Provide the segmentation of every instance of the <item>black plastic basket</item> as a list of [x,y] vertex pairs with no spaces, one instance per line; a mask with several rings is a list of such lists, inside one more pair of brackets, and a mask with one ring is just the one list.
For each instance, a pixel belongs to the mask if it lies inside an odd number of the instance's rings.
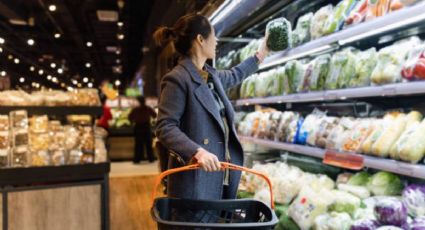
[[[158,224],[158,229],[171,230],[198,229],[273,229],[278,220],[273,210],[263,202],[251,199],[207,200],[196,200],[172,198],[165,198],[155,198],[152,206],[151,213],[153,218]],[[271,198],[271,207],[274,208],[272,189],[270,181],[266,175],[253,170],[231,164],[222,162],[222,167],[234,170],[238,170],[250,172],[265,178],[270,188]],[[152,196],[156,197],[156,188],[163,178],[173,173],[190,170],[198,169],[199,165],[196,164],[166,171],[159,176],[156,182]]]

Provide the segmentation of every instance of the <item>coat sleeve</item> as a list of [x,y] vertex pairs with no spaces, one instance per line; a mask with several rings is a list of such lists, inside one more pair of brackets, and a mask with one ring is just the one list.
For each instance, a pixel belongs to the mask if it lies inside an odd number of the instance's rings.
[[221,70],[217,71],[218,75],[219,78],[223,86],[224,90],[226,90],[240,83],[246,78],[258,70],[257,58],[255,56],[251,56],[253,57],[248,58],[244,61],[238,65],[234,67],[229,70]]
[[180,121],[185,109],[186,97],[186,91],[184,85],[176,78],[169,75],[164,77],[161,86],[161,93],[158,108],[158,116],[156,128],[156,134],[161,143],[170,150],[178,154],[185,162],[189,162],[200,146],[193,141],[184,133],[180,130]]

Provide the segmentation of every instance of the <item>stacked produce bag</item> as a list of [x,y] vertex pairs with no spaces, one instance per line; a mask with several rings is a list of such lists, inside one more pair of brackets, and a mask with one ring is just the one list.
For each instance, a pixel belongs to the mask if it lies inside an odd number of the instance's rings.
[[[255,164],[252,168],[268,175],[272,182],[276,206],[275,210],[280,220],[275,229],[328,230],[343,230],[408,229],[418,230],[425,228],[425,185],[411,184],[405,187],[406,182],[396,175],[382,171],[372,174],[366,172],[350,173],[340,173],[335,181],[324,174],[312,174],[304,171],[297,167],[280,162],[264,164]],[[246,190],[240,193],[242,198],[252,196],[263,201],[268,204],[270,200],[269,192],[265,183],[260,179],[250,174],[243,174],[240,186]]]
[[425,155],[425,120],[420,112],[414,111],[406,114],[399,112],[390,112],[381,118],[369,118],[337,117],[327,116],[324,112],[317,110],[303,118],[299,113],[287,111],[282,112],[269,109],[246,114],[245,118],[238,123],[238,131],[240,135],[266,139],[283,142],[314,146],[340,151],[360,153],[385,158],[390,157],[396,160],[400,160],[412,163],[417,163],[423,159]]
[[[421,40],[417,37],[412,37],[393,44],[378,51],[374,48],[372,48],[362,51],[349,47],[330,55],[326,54],[318,56],[311,60],[306,59],[289,61],[283,66],[268,71],[255,74],[245,79],[240,90],[240,98],[246,98],[272,96],[284,95],[304,92],[348,88],[361,87],[425,79],[425,46]],[[269,85],[262,82],[267,79]]]

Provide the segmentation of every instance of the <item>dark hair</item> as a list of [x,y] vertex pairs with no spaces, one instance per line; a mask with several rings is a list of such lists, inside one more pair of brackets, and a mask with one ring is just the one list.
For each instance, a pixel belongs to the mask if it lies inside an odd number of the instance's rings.
[[157,46],[161,46],[166,44],[171,41],[173,42],[175,47],[176,51],[182,55],[189,55],[189,52],[192,46],[193,40],[196,40],[197,35],[201,35],[205,40],[211,33],[212,28],[207,18],[201,15],[192,13],[185,15],[178,19],[172,28],[166,27],[164,26],[159,28],[154,32],[153,37],[155,42]]
[[138,96],[137,98],[137,102],[138,101],[140,106],[145,106],[145,97],[141,96]]

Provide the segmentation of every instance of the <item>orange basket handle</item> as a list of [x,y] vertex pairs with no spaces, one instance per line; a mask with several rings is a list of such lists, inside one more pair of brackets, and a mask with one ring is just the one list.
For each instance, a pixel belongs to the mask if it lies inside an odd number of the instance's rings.
[[[225,162],[220,162],[222,170],[223,169],[228,169],[232,170],[243,171],[251,173],[261,177],[266,181],[269,187],[270,196],[271,200],[271,208],[274,209],[274,199],[272,189],[272,185],[270,180],[267,175],[258,171],[254,170],[244,167],[229,163]],[[169,175],[180,172],[199,169],[200,165],[197,163],[190,165],[172,169],[167,170],[161,173],[156,179],[154,188],[152,194],[152,206],[153,208],[154,200],[156,197],[156,193],[160,184],[163,179]]]

